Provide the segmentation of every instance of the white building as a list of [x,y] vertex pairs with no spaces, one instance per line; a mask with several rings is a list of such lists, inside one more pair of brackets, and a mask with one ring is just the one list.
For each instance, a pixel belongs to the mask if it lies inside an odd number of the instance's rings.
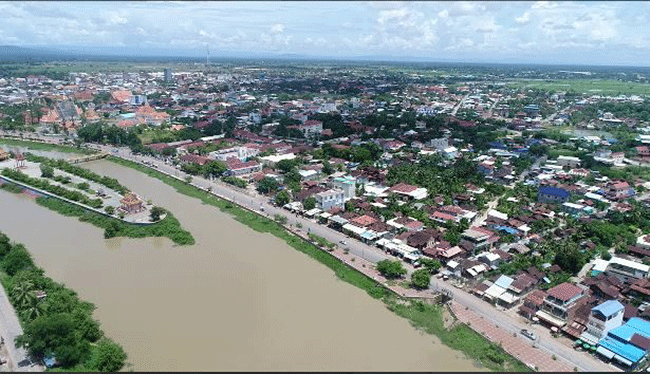
[[220,150],[209,153],[209,158],[216,159],[216,160],[225,161],[230,158],[233,157],[238,159],[244,161],[259,154],[259,149],[255,148],[250,148],[243,146],[238,147],[234,147]]
[[334,207],[343,207],[345,202],[344,191],[340,190],[331,189],[326,191],[321,192],[314,195],[317,203],[317,207],[322,210],[326,211]]
[[581,161],[580,159],[576,157],[566,156],[560,155],[557,160],[557,164],[561,166],[568,166],[572,168],[574,168],[580,166]]
[[354,177],[348,176],[346,177],[342,177],[334,178],[331,182],[332,188],[343,190],[344,194],[345,201],[352,199],[356,196],[356,181]]
[[605,272],[606,275],[613,275],[623,282],[625,282],[631,279],[642,279],[647,278],[650,270],[650,266],[636,262],[617,257],[613,257],[610,262]]
[[287,153],[289,154],[273,155],[262,157],[260,159],[264,165],[267,165],[272,167],[278,162],[282,160],[292,160],[296,158],[296,155],[293,153]]
[[595,345],[603,338],[604,338],[611,329],[621,326],[623,323],[624,309],[625,309],[623,304],[616,300],[609,300],[592,308],[587,327],[587,329],[579,338],[590,344]]

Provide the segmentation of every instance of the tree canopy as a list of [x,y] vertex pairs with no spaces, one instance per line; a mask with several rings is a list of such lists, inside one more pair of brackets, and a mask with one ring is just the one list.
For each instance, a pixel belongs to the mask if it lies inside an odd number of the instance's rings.
[[399,278],[405,275],[407,271],[403,266],[401,262],[397,260],[393,261],[387,260],[383,260],[376,263],[376,268],[381,274],[387,278],[392,279]]

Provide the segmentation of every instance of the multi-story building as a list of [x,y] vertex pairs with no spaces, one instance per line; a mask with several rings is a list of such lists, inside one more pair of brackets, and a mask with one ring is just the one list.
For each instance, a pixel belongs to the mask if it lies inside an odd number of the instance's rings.
[[624,310],[625,308],[623,304],[616,300],[609,300],[591,309],[591,312],[587,326],[587,330],[580,336],[581,339],[591,344],[595,345],[608,334],[611,329],[621,326],[623,323]]
[[315,194],[314,196],[317,203],[317,207],[322,210],[326,211],[334,207],[343,207],[345,200],[345,193],[341,190],[335,189],[331,189]]
[[332,180],[331,183],[332,188],[339,189],[344,192],[344,197],[345,201],[355,198],[356,194],[356,181],[354,177],[348,176],[346,177],[339,177]]
[[549,289],[540,310],[535,314],[539,319],[551,325],[552,328],[560,329],[564,326],[574,311],[578,301],[584,297],[585,293],[583,289],[573,284],[565,282]]

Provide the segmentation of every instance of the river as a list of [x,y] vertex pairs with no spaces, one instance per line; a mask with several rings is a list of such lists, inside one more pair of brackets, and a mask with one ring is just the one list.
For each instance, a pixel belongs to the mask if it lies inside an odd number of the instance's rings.
[[44,268],[49,276],[77,291],[81,297],[97,305],[95,315],[108,336],[123,345],[129,356],[130,368],[139,371],[281,371],[474,371],[479,370],[471,360],[441,344],[437,338],[420,332],[361,290],[337,279],[331,270],[290,247],[272,235],[257,233],[217,209],[180,194],[162,182],[131,169],[102,160],[85,164],[90,170],[117,178],[126,186],[170,210],[194,236],[197,244],[185,247],[176,246],[166,238],[127,239],[119,238],[105,240],[101,229],[43,208],[27,197],[0,190],[0,231],[28,247],[38,265]]

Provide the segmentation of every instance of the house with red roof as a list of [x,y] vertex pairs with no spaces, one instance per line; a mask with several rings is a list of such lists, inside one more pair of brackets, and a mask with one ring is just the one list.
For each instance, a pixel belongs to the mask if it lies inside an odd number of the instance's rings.
[[399,183],[399,184],[392,186],[389,191],[408,198],[410,199],[419,200],[423,199],[427,197],[427,188],[422,188],[404,183]]
[[540,310],[535,314],[538,318],[548,324],[553,328],[560,329],[570,320],[577,307],[582,306],[580,300],[585,299],[586,294],[585,290],[571,283],[565,282],[549,289]]
[[257,172],[262,170],[262,165],[257,162],[258,161],[252,160],[247,162],[243,162],[236,158],[232,157],[225,161],[228,171],[227,170],[228,175],[235,176],[249,174]]

